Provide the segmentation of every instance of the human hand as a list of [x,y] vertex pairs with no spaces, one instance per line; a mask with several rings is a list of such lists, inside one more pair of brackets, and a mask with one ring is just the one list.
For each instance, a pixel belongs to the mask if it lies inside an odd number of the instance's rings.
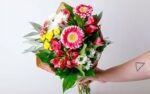
[[103,79],[102,74],[105,72],[97,67],[95,69],[95,76],[87,77],[79,78],[79,83],[82,84],[87,83],[93,81],[98,81],[103,83],[107,82]]
[[47,64],[41,61],[39,57],[36,57],[36,65],[40,68],[51,73],[55,73],[55,70],[54,70]]

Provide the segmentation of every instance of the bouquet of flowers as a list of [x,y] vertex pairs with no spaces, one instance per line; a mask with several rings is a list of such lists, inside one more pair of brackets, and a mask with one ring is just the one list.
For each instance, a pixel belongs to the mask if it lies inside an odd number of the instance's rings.
[[[32,32],[24,36],[28,41],[28,42],[32,43],[32,47],[24,51],[28,52],[32,52],[35,53],[38,58],[43,62],[47,64],[54,70],[55,70],[55,74],[60,77],[63,81],[63,92],[73,87],[76,83],[78,79],[78,76],[82,77],[89,76],[94,76],[94,65],[96,65],[104,48],[109,44],[109,41],[103,39],[103,37],[100,29],[99,20],[100,22],[102,16],[102,12],[99,14],[92,14],[93,8],[89,5],[80,4],[74,8],[69,5],[65,3],[62,3],[61,6],[58,11],[45,21],[43,25],[42,26],[36,23],[32,22],[31,23],[34,28],[37,32]],[[83,84],[85,85],[78,85],[80,94],[90,94],[90,89],[88,83],[87,85]],[[32,37],[35,36],[34,38]]]

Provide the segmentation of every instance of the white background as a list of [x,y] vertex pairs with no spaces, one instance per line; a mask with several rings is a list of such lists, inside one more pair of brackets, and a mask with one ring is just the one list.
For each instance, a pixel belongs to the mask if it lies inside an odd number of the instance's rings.
[[[22,54],[23,50],[27,48],[29,45],[23,43],[24,39],[21,37],[25,34],[32,31],[32,27],[30,26],[28,22],[33,21],[37,22],[41,24],[51,13],[55,12],[57,8],[62,0],[0,0],[0,94],[62,94],[61,83],[59,78],[36,67],[35,62],[35,57],[32,53],[26,54]],[[106,48],[103,54],[99,65],[104,69],[123,63],[128,60],[146,51],[150,50],[150,0],[63,0],[73,6],[82,3],[91,4],[94,8],[94,12],[99,12],[103,10],[104,12],[103,18],[101,22],[102,26],[103,33],[105,37],[109,37],[109,39],[113,41],[113,44]],[[92,90],[92,94],[150,94],[150,80],[143,81],[126,83],[109,83],[105,84],[94,82],[91,86]],[[77,88],[72,89],[65,94],[77,94]]]

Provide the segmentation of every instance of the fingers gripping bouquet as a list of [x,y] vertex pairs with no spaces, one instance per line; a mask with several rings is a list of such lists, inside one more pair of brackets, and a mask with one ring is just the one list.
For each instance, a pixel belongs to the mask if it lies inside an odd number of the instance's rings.
[[[78,78],[78,76],[94,76],[94,70],[93,66],[97,63],[103,50],[108,44],[109,42],[103,39],[100,28],[99,22],[102,16],[102,12],[99,14],[92,14],[93,9],[91,6],[82,4],[79,5],[74,8],[70,6],[67,4],[63,3],[63,9],[61,6],[61,10],[57,12],[59,13],[54,14],[48,19],[44,22],[43,26],[40,25],[36,23],[31,23],[36,31],[39,31],[37,32],[32,32],[26,35],[27,39],[32,43],[33,43],[33,46],[27,50],[25,51],[31,51],[35,53],[37,57],[39,57],[42,62],[47,63],[54,71],[55,69],[55,74],[59,76],[63,81],[63,92],[64,92],[72,87],[76,82]],[[80,94],[89,94],[89,90],[90,89],[85,86],[81,87],[79,85],[79,88]],[[33,35],[38,35],[38,37],[34,38],[35,39],[28,38],[32,36]],[[89,89],[84,91],[83,89]],[[87,92],[85,93],[80,93],[82,92]]]

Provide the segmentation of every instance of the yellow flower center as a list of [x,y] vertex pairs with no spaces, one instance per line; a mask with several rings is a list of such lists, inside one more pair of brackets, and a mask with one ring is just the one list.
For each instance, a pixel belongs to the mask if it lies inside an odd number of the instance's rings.
[[67,38],[69,42],[73,42],[77,41],[78,37],[76,33],[72,32],[68,35],[68,37]]
[[88,8],[87,10],[87,7],[82,7],[78,10],[81,12],[87,12]]

